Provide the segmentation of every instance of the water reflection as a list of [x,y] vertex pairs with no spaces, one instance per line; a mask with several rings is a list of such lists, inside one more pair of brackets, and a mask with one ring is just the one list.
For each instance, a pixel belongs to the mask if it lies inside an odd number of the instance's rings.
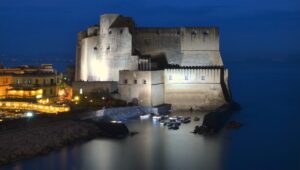
[[[126,123],[131,131],[140,132],[136,135],[122,140],[116,140],[104,138],[98,138],[82,144],[67,147],[57,152],[53,152],[47,155],[38,157],[33,159],[20,162],[18,165],[6,167],[8,168],[12,167],[22,169],[39,169],[43,166],[43,169],[67,169],[78,170],[82,169],[97,170],[141,169],[145,170],[150,169],[168,169],[172,170],[177,169],[220,169],[223,140],[222,133],[217,136],[209,138],[190,133],[199,122],[192,122],[188,124],[182,124],[179,130],[170,130],[166,127],[160,126],[160,124],[153,124],[151,119],[147,120],[133,120]],[[202,113],[194,112],[188,116],[204,115]]]

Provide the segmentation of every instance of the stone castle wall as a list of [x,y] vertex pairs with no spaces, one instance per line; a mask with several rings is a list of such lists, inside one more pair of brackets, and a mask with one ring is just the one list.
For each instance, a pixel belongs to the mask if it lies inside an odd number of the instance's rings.
[[[231,100],[231,96],[228,81],[228,70],[224,68],[222,59],[220,54],[219,29],[215,27],[189,27],[167,28],[143,28],[135,27],[134,22],[131,18],[122,16],[117,14],[106,14],[101,16],[101,18],[99,26],[93,26],[78,34],[78,38],[76,60],[76,81],[111,81],[118,82],[118,89],[122,99],[129,102],[136,97],[143,106],[153,106],[165,103],[172,104],[173,108],[184,109],[192,108],[197,109],[206,109],[215,108]],[[145,58],[149,57],[151,61],[159,63],[161,58],[165,57],[169,65],[176,65],[182,68],[176,69],[165,69],[160,76],[160,72],[150,71],[138,71],[138,66],[139,58]],[[137,79],[139,83],[132,83]],[[141,83],[146,80],[146,84]],[[128,82],[124,83],[125,78]]]
[[137,28],[134,38],[135,45],[135,49],[143,55],[150,55],[155,57],[157,55],[165,55],[167,59],[169,64],[177,64],[183,66],[215,66],[217,65],[222,66],[223,64],[220,54],[219,49],[219,33],[218,28],[212,27],[190,27],[186,28],[184,27],[182,28]]
[[[221,69],[166,69],[164,74],[165,90],[164,88],[165,103],[170,103],[174,109],[191,109],[189,108],[198,109],[210,109],[218,107],[222,105],[226,102],[222,89],[220,82],[221,78]],[[229,73],[225,69],[226,74]]]
[[128,102],[132,102],[134,100],[132,99],[137,99],[139,105],[146,106],[155,106],[160,105],[164,103],[163,88],[164,90],[163,81],[163,71],[135,71],[123,70],[125,71],[120,71],[120,78],[118,86],[119,92],[120,95],[122,100],[124,100]]
[[85,37],[78,36],[77,56],[76,81],[119,81],[119,70],[134,70],[138,68],[138,56],[132,56],[132,36],[128,27],[111,27],[118,17],[120,17],[119,15],[111,14],[101,16],[100,24],[100,28],[93,26],[88,29]]
[[153,58],[165,56],[169,64],[177,64],[181,66],[222,66],[223,64],[219,50],[219,33],[218,28],[214,27],[160,28],[142,28],[134,27],[132,19],[116,14],[106,14],[101,16],[100,26],[93,26],[78,35],[77,54],[76,80],[91,81],[118,81],[119,76],[118,74],[120,70],[138,70],[138,56],[148,55]]

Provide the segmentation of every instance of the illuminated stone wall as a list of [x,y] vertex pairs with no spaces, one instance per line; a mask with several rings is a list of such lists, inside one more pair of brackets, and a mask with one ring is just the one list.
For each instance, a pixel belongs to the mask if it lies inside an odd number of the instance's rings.
[[135,49],[139,51],[143,55],[147,55],[156,56],[161,54],[166,56],[169,64],[177,64],[181,66],[222,66],[223,64],[220,54],[219,49],[219,33],[218,28],[214,27],[184,27],[180,28],[137,28],[135,38]]
[[[94,26],[90,27],[85,31],[79,32],[78,37],[76,63],[76,76],[74,80],[84,82],[100,82],[113,81],[118,82],[118,90],[122,99],[130,102],[136,98],[142,106],[155,106],[164,103],[172,104],[173,108],[186,109],[192,108],[197,109],[206,109],[215,108],[227,102],[231,99],[230,90],[228,84],[228,71],[223,66],[223,62],[220,54],[219,39],[219,29],[216,27],[188,27],[166,28],[145,28],[135,27],[134,21],[130,18],[115,14],[106,14],[101,16],[100,22],[99,26]],[[139,57],[150,57],[152,61],[158,58],[165,57],[169,65],[177,65],[185,68],[177,69],[167,69],[163,71],[138,71],[138,61]],[[191,68],[198,65],[197,69]],[[147,83],[143,84],[144,79]]]
[[163,71],[129,71],[123,70],[125,71],[120,71],[120,78],[118,86],[119,92],[120,95],[122,100],[129,102],[131,102],[135,99],[137,100],[139,105],[146,106],[156,106],[162,104],[163,104],[164,100],[163,89],[164,88],[163,81]]
[[177,64],[181,66],[222,66],[223,64],[219,50],[219,32],[217,27],[195,27],[161,28],[139,28],[134,26],[134,22],[131,18],[122,16],[117,14],[106,14],[101,16],[99,27],[95,26],[90,27],[85,31],[78,33],[76,73],[75,81],[118,81],[119,73],[120,70],[138,70],[138,56],[149,55],[154,58],[158,56],[165,56],[169,64]]
[[100,81],[89,82],[77,81],[79,82],[74,82],[72,83],[72,87],[74,94],[79,95],[77,94],[83,93],[80,95],[88,95],[92,92],[96,92],[101,90],[106,91],[110,93],[116,91],[117,91],[118,85],[118,83],[116,82],[108,81],[98,82]]
[[[221,81],[221,69],[166,69],[164,73],[164,80],[165,86],[164,93],[165,103],[172,104],[173,109],[188,109],[192,107],[194,109],[213,109],[222,105],[226,102],[222,89],[220,79]],[[228,72],[226,69],[224,72],[226,76],[224,76],[224,81],[227,82],[228,80]]]
[[77,57],[76,72],[76,81],[119,81],[119,70],[134,70],[138,68],[138,56],[132,55],[132,34],[130,31],[130,24],[124,25],[123,22],[127,21],[131,21],[130,18],[124,17],[117,14],[107,14],[101,16],[99,29],[94,26],[88,29],[86,35],[88,37],[82,37],[83,33],[78,36]]

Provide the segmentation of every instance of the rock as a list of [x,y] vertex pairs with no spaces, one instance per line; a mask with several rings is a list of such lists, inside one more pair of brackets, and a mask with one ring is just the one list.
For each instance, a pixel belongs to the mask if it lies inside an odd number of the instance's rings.
[[195,117],[194,120],[195,121],[199,121],[201,119],[199,117]]

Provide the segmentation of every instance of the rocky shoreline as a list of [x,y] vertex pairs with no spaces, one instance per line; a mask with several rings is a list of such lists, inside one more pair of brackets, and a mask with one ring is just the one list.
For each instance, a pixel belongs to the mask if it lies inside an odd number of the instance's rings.
[[[217,134],[220,130],[226,126],[226,124],[230,119],[233,113],[238,112],[241,108],[241,107],[238,103],[234,102],[231,102],[220,107],[214,111],[209,112],[204,118],[203,123],[201,126],[196,126],[193,132],[194,133],[196,134],[211,135]],[[240,127],[241,125],[240,123],[236,122],[234,122],[233,126],[231,121],[230,128],[231,126],[234,127]]]
[[101,129],[96,123],[75,121],[69,120],[54,122],[42,126],[36,127],[27,127],[22,129],[12,130],[5,132],[0,132],[0,166],[18,161],[23,159],[27,159],[35,156],[41,154],[45,154],[57,149],[61,148],[69,144],[94,138],[96,137],[105,136],[105,133]]

